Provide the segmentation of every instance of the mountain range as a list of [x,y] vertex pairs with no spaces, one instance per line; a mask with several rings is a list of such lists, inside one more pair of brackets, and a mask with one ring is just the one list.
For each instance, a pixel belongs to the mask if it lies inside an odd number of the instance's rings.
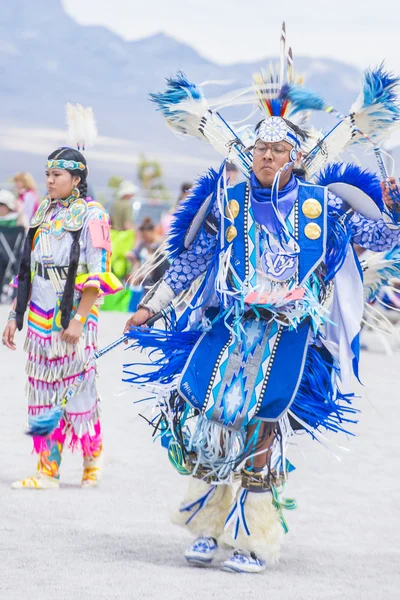
[[[136,41],[126,41],[105,27],[80,25],[66,13],[61,0],[14,0],[3,3],[0,15],[0,146],[2,157],[0,164],[0,183],[17,170],[31,170],[37,178],[43,180],[43,164],[47,154],[65,141],[64,124],[65,103],[72,102],[93,106],[101,136],[95,149],[88,152],[92,181],[101,188],[112,174],[135,178],[135,164],[139,152],[144,152],[148,158],[161,160],[167,183],[175,190],[180,180],[194,177],[211,163],[216,165],[219,159],[207,145],[195,140],[182,140],[173,136],[148,99],[148,92],[163,89],[164,79],[180,69],[195,83],[210,80],[230,82],[224,86],[211,85],[206,92],[212,97],[250,85],[252,74],[274,57],[266,57],[262,63],[242,63],[225,66],[214,63],[204,58],[191,47],[161,33]],[[358,93],[360,74],[355,67],[329,59],[295,57],[296,71],[307,75],[307,86],[325,94],[329,91],[329,101],[345,113]]]

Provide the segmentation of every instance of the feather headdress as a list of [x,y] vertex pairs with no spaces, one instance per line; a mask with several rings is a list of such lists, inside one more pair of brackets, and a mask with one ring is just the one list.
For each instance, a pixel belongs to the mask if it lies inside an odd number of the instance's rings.
[[286,42],[286,27],[284,21],[282,25],[280,44],[280,59],[278,64],[270,63],[268,70],[264,69],[253,75],[253,87],[259,107],[266,117],[279,117],[288,119],[299,126],[303,126],[307,118],[307,114],[292,106],[290,99],[282,96],[282,88],[295,83],[299,86],[302,82],[302,78],[296,75],[294,71],[293,55],[292,48],[287,49]]
[[74,146],[83,151],[88,147],[93,146],[97,137],[97,128],[92,108],[88,107],[86,108],[79,104],[72,104],[68,103],[66,107],[66,111],[69,143]]
[[150,97],[164,117],[169,127],[177,134],[193,136],[209,143],[222,155],[236,164],[248,178],[252,164],[252,154],[248,149],[257,140],[257,135],[247,127],[242,127],[239,131],[235,131],[232,125],[220,115],[219,110],[225,107],[256,103],[266,117],[277,116],[292,119],[294,114],[295,124],[304,125],[305,115],[292,111],[291,103],[280,98],[281,87],[284,83],[296,81],[300,83],[301,79],[295,76],[293,68],[293,55],[291,49],[286,50],[286,27],[282,23],[280,61],[278,66],[271,65],[268,74],[264,70],[254,76],[253,87],[239,90],[211,102],[207,101],[200,87],[189,81],[182,71],[178,71],[175,77],[167,78],[164,92],[151,93]]

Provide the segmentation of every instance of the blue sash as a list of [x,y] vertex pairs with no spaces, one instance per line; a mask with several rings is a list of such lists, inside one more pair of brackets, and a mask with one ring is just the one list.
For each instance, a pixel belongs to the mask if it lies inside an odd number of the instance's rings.
[[[295,216],[295,225],[294,236],[297,240],[301,249],[299,257],[298,279],[299,285],[311,274],[324,259],[326,250],[327,222],[327,204],[326,189],[322,187],[299,182],[298,200],[294,206]],[[256,224],[250,204],[250,194],[248,185],[244,182],[228,190],[228,200],[236,199],[239,204],[240,211],[234,222],[237,231],[237,235],[232,242],[232,248],[233,256],[231,261],[235,272],[234,283],[249,281],[250,285],[256,285],[256,280],[258,237]],[[321,206],[322,212],[317,218],[310,218],[303,211],[304,204],[308,199],[318,200]],[[310,224],[314,224],[321,229],[321,234],[316,240],[306,236],[306,227]]]

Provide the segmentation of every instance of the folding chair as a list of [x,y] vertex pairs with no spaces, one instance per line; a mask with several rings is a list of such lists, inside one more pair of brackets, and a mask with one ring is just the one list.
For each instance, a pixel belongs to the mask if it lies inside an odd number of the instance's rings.
[[25,236],[25,229],[21,226],[15,227],[0,227],[0,303],[7,303],[11,301],[15,295],[15,289],[10,286],[10,282],[18,273],[20,260],[22,254]]

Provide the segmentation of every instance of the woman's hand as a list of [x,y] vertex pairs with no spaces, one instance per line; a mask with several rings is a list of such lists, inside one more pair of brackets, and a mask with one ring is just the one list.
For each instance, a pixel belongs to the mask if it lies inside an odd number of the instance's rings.
[[73,318],[70,322],[68,327],[66,330],[62,329],[61,334],[61,340],[67,343],[72,344],[76,344],[79,340],[81,336],[83,329],[83,324],[78,321],[78,320]]
[[135,326],[139,326],[144,325],[147,320],[151,317],[153,313],[147,308],[141,307],[130,317],[126,323],[123,333],[129,332],[130,327]]
[[4,345],[11,350],[16,350],[16,346],[14,342],[14,338],[15,332],[17,328],[16,320],[14,319],[10,319],[7,324],[2,336],[2,340]]
[[399,189],[397,185],[395,177],[390,177],[381,183],[382,193],[382,197],[385,204],[388,208],[392,209],[394,205],[394,202],[391,195],[391,192],[399,193]]

